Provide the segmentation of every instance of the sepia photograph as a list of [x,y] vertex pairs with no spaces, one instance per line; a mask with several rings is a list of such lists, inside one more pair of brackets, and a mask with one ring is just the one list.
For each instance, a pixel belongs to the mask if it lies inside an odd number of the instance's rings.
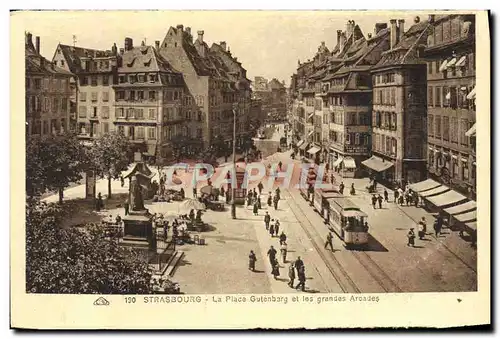
[[[489,184],[478,185],[489,178],[489,64],[482,66],[482,83],[478,85],[479,63],[490,58],[487,12],[430,11],[281,11],[66,11],[11,11],[11,24],[19,34],[11,35],[21,72],[16,82],[19,93],[12,141],[18,151],[17,181],[12,187],[18,209],[10,227],[19,229],[11,237],[11,251],[16,252],[16,293],[39,302],[36,314],[57,307],[55,302],[44,305],[42,300],[86,300],[88,310],[142,307],[197,307],[207,313],[210,308],[230,305],[231,310],[261,312],[271,305],[290,308],[290,313],[341,305],[366,312],[366,307],[384,307],[396,313],[396,297],[402,305],[418,298],[448,298],[447,311],[486,314],[483,324],[489,323]],[[476,125],[476,102],[483,112]],[[256,321],[243,328],[267,327]],[[481,301],[465,300],[482,295]],[[299,321],[294,326],[309,327]]]

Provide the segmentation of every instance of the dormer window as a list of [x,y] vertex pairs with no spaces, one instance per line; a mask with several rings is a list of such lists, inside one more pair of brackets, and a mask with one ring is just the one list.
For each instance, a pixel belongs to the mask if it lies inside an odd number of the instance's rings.
[[145,82],[145,74],[140,74],[136,77],[138,77],[138,82],[143,83]]
[[132,83],[132,84],[137,82],[137,75],[130,75],[129,78],[129,82]]
[[149,74],[149,82],[152,83],[156,82],[157,81],[157,77],[156,74]]

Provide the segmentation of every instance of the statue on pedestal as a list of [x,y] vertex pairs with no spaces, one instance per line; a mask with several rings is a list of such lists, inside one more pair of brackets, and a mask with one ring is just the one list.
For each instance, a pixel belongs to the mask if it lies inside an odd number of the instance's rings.
[[138,182],[137,177],[135,174],[131,179],[129,191],[130,199],[130,207],[132,211],[141,211],[145,210],[143,197],[142,194],[142,189],[139,183]]

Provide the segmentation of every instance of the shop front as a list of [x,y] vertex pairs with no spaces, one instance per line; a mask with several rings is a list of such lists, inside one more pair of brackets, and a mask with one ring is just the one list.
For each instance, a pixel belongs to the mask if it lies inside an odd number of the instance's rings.
[[361,163],[368,169],[370,179],[371,178],[375,178],[376,181],[394,186],[394,177],[395,167],[393,162],[384,159],[374,155]]

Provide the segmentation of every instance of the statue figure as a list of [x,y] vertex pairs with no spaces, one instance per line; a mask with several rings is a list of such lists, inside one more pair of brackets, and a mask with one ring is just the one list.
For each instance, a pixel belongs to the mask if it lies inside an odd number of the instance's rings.
[[132,211],[141,211],[145,210],[143,198],[142,193],[142,189],[139,183],[138,184],[137,176],[135,175],[131,178],[130,191],[130,207]]

